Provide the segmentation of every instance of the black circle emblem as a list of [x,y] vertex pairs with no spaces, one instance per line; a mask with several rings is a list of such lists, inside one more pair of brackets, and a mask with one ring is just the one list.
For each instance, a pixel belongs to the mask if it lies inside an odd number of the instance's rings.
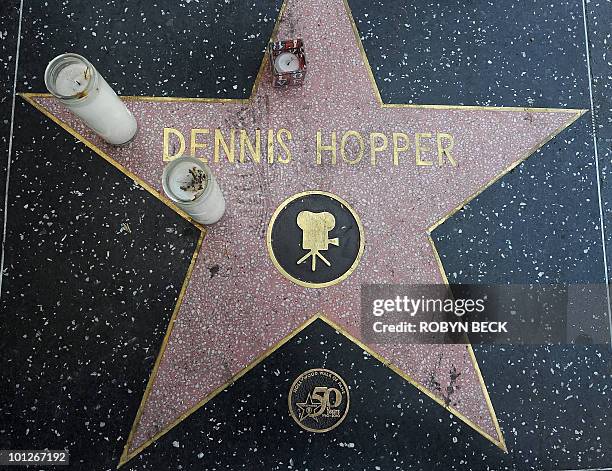
[[290,414],[300,427],[312,432],[326,432],[335,428],[342,422],[348,413],[350,400],[348,388],[343,379],[336,373],[330,370],[318,368],[306,371],[296,378],[291,386],[288,398]]
[[364,249],[364,234],[360,219],[346,201],[330,193],[319,191],[309,191],[294,195],[283,202],[273,214],[268,228],[267,243],[270,256],[277,269],[288,279],[302,286],[319,288],[329,286],[344,280],[354,271],[358,264]]

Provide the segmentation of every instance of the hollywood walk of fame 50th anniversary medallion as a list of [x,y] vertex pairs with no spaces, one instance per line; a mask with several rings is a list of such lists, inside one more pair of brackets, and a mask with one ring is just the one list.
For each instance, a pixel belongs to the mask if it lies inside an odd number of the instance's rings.
[[[362,284],[433,284],[447,281],[429,233],[462,206],[576,120],[584,110],[385,104],[381,98],[346,2],[286,0],[273,40],[301,36],[308,49],[308,78],[302,86],[280,91],[271,85],[269,68],[263,63],[249,100],[224,100],[182,97],[125,97],[129,109],[137,118],[141,131],[128,147],[114,148],[104,143],[47,94],[28,94],[23,97],[159,198],[164,162],[187,154],[203,160],[213,168],[228,201],[225,217],[206,233],[202,254],[196,251],[121,462],[126,462],[288,340],[317,315],[503,450],[505,443],[472,349],[463,345],[368,345],[360,331],[360,288]],[[319,196],[291,199],[294,195],[316,190]],[[328,394],[326,404],[335,404],[335,393]],[[453,395],[445,392],[453,380]]]
[[296,378],[292,384],[288,396],[288,403],[291,416],[299,426],[308,431],[318,433],[326,432],[338,427],[348,414],[350,405],[350,395],[348,387],[342,378],[336,372],[326,369],[319,368],[306,371]]

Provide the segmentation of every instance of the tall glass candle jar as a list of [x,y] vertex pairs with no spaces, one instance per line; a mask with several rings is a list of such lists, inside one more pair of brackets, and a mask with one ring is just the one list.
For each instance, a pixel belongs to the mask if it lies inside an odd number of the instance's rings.
[[205,225],[216,223],[224,214],[226,205],[222,192],[209,166],[196,158],[185,156],[172,161],[164,168],[162,179],[162,185],[165,193],[173,202],[187,213],[196,221]]
[[109,143],[115,145],[125,144],[133,139],[137,131],[137,122],[132,114],[105,80],[88,60],[77,54],[68,53],[57,56],[48,65],[45,72],[45,83],[49,91],[56,97],[73,113],[83,120],[85,124]]

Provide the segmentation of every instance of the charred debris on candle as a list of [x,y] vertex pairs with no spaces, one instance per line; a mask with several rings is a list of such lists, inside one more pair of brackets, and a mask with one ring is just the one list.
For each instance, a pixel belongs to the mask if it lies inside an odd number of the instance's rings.
[[206,188],[207,184],[207,180],[205,172],[201,169],[195,166],[189,169],[190,180],[184,183],[180,187],[180,189],[186,192],[190,192],[194,193],[193,199],[195,200]]
[[[86,66],[85,70],[83,72],[83,77],[85,81],[89,80],[91,76],[91,72],[89,66]],[[84,88],[84,89],[80,91],[76,94],[76,98],[79,99],[86,97],[88,94],[87,88]],[[75,79],[75,82],[80,86],[82,85],[79,81]]]

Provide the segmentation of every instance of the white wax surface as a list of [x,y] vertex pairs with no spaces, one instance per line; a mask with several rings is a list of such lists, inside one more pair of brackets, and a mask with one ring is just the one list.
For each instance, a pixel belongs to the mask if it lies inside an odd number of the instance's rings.
[[63,96],[74,96],[85,90],[90,81],[92,75],[85,64],[70,64],[59,71],[55,85],[57,92],[58,93]]
[[278,56],[275,60],[275,69],[279,72],[294,72],[299,70],[299,59],[297,55],[288,52],[284,52]]
[[[188,170],[194,167],[193,162],[180,162],[172,169],[172,173],[168,177],[168,184],[169,188],[176,198],[182,201],[192,201],[197,195],[202,193],[204,191],[202,190],[196,193],[192,191],[186,191],[180,188],[182,186],[186,186],[191,182],[192,177]],[[204,181],[204,189],[206,189],[206,185],[208,182]]]

